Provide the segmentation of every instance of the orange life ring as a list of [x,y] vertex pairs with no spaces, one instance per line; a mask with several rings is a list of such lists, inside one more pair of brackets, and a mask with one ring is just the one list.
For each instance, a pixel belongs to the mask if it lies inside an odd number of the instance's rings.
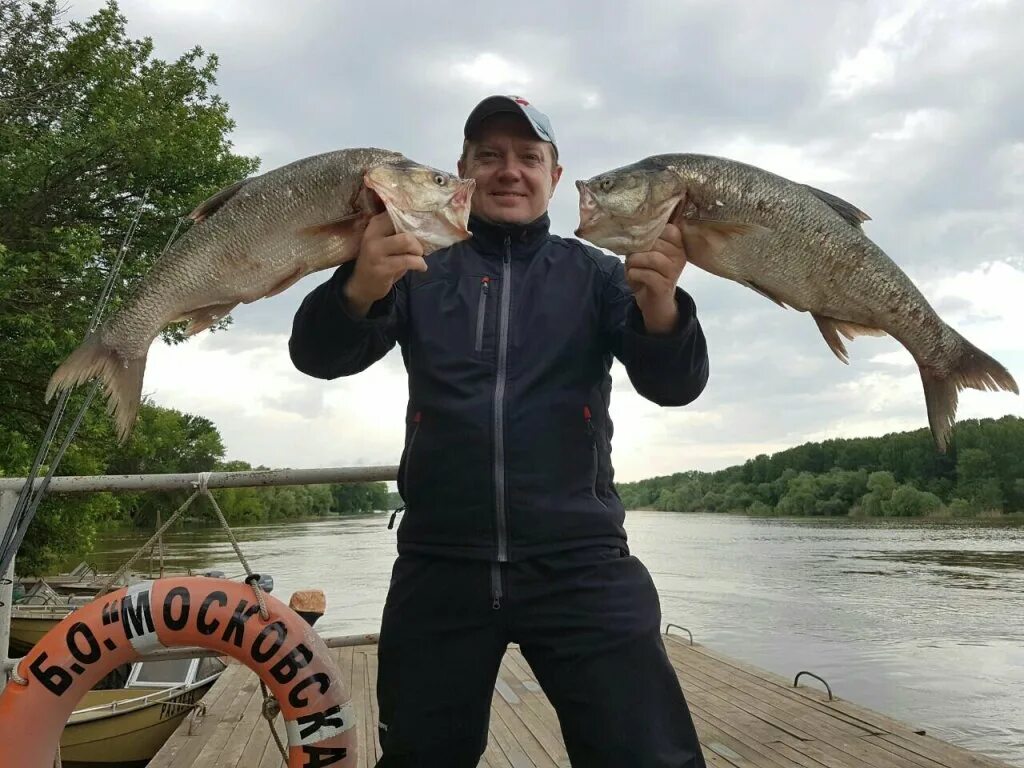
[[10,682],[0,696],[0,768],[52,768],[63,727],[82,696],[117,666],[137,660],[142,654],[168,647],[204,647],[231,656],[255,671],[277,698],[287,728],[289,768],[348,767],[356,765],[357,751],[354,709],[339,670],[322,639],[296,612],[269,594],[265,596],[269,619],[264,621],[251,586],[217,578],[183,577],[147,581],[107,594],[73,612],[43,637],[19,664],[18,673],[27,683]]

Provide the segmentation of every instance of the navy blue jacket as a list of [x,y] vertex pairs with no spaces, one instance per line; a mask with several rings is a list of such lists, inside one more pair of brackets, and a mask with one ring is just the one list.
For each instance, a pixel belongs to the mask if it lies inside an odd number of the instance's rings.
[[314,377],[331,379],[361,372],[399,343],[409,378],[405,445],[399,469],[399,489],[407,507],[398,531],[399,552],[419,551],[504,562],[591,544],[611,544],[625,548],[624,509],[613,484],[609,406],[613,356],[623,363],[637,392],[664,407],[686,405],[701,393],[709,376],[706,343],[690,295],[676,288],[681,321],[673,333],[649,335],[625,279],[621,260],[577,241],[553,236],[546,215],[525,226],[497,226],[471,217],[472,238],[427,256],[428,272],[409,272],[361,319],[348,312],[342,290],[355,262],[345,264],[306,297],[295,315],[289,349],[296,368]]

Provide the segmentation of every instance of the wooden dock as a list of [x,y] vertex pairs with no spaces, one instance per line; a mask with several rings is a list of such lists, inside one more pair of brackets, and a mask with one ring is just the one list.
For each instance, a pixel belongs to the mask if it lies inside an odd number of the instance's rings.
[[[668,634],[664,640],[687,697],[709,766],[732,768],[1010,768],[1007,764],[957,747],[924,734],[917,729],[838,698],[830,701],[821,684],[803,677],[797,689],[789,681]],[[204,699],[208,713],[192,723],[188,718],[149,764],[149,768],[281,768],[283,761],[261,713],[262,697],[257,677],[245,667],[233,663]],[[479,765],[488,768],[570,768],[556,717],[518,648],[511,645],[502,664],[493,699],[488,748]],[[372,768],[380,754],[376,734],[376,646],[364,645],[335,650],[359,715],[359,768]],[[284,742],[283,722],[278,716],[276,724]]]

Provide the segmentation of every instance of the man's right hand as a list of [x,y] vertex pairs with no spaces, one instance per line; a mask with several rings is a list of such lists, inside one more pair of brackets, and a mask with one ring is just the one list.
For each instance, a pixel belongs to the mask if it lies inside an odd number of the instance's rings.
[[409,270],[426,271],[427,266],[423,256],[423,246],[415,236],[406,233],[397,234],[386,211],[373,217],[365,229],[353,272],[343,288],[345,298],[351,311],[361,317],[365,317],[374,302],[387,296],[393,285]]

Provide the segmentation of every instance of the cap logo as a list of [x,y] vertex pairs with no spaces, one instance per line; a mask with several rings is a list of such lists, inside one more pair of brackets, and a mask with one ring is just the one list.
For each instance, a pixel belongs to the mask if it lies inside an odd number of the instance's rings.
[[511,97],[514,102],[523,106],[530,106],[530,103],[525,99],[521,97],[517,96]]

